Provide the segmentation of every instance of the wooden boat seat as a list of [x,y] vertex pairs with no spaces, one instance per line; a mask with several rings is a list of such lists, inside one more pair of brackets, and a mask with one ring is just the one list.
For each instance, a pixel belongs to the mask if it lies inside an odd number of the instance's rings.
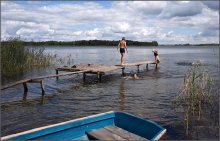
[[106,126],[106,127],[98,129],[95,129],[91,131],[86,133],[89,139],[92,140],[148,140],[142,137],[127,131],[121,128],[114,126]]

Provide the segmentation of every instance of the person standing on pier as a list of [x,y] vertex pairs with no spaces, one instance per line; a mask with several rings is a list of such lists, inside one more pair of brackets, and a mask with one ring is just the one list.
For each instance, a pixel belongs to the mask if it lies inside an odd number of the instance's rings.
[[121,65],[123,65],[124,61],[125,48],[128,54],[128,52],[127,47],[125,39],[125,37],[122,37],[122,40],[120,40],[118,45],[117,50],[117,52],[120,47],[121,59]]

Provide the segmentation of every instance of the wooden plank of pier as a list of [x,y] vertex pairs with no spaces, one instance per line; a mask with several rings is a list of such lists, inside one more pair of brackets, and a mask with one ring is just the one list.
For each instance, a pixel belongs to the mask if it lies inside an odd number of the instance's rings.
[[[130,63],[123,64],[117,65],[111,65],[95,64],[89,64],[83,63],[74,65],[71,67],[67,67],[57,68],[56,70],[58,75],[58,71],[78,71],[82,70],[89,71],[86,73],[90,73],[97,74],[98,78],[100,79],[103,73],[104,74],[106,72],[115,70],[120,69],[122,69],[122,75],[124,75],[124,71],[125,67],[133,66],[137,66],[138,68],[138,73],[139,71],[139,66],[142,65],[146,64],[146,68],[148,69],[148,64],[156,64],[156,69],[158,63],[157,63],[153,61],[138,61],[140,62]],[[85,74],[84,72],[83,77],[85,80]]]
[[132,63],[127,63],[120,65],[122,64],[115,65],[118,66],[126,67],[133,66],[137,66],[147,64],[158,64],[156,62],[152,61],[142,61],[138,62]]
[[68,75],[81,73],[88,72],[84,70],[80,71],[70,72],[58,74],[54,75],[44,76],[32,78],[31,80],[43,79],[48,78],[56,77]]
[[83,73],[83,79],[84,81],[86,77],[86,73],[95,74],[97,74],[97,79],[98,77],[99,82],[101,82],[101,78],[104,73],[105,75],[105,72],[113,71],[118,69],[122,69],[124,67],[111,65],[97,64],[93,64],[79,63],[81,64],[77,64],[70,67],[66,67],[58,68],[57,67],[56,72],[58,75],[58,71],[71,71],[69,72],[74,71],[85,71],[87,72]]
[[141,61],[133,63],[118,64],[114,66],[119,66],[123,67],[122,69],[122,73],[123,77],[125,74],[124,69],[125,71],[125,67],[136,66],[137,66],[137,70],[139,73],[139,66],[142,65],[146,64],[146,68],[148,71],[148,64],[156,64],[156,69],[158,64],[159,63],[157,63],[154,61]]
[[69,72],[60,74],[52,75],[38,77],[30,78],[18,81],[14,83],[6,85],[1,86],[1,90],[7,89],[7,88],[15,86],[23,83],[24,84],[28,82],[33,83],[37,82],[35,83],[37,83],[42,81],[43,79],[55,77],[68,75],[82,73],[87,72],[85,71],[77,71],[73,72]]
[[122,66],[107,65],[99,64],[84,64],[80,63],[82,64],[78,64],[71,66],[73,67],[66,67],[58,68],[55,70],[62,71],[79,71],[79,70],[83,71],[87,71],[87,73],[103,73],[119,69],[122,69]]
[[7,89],[7,88],[15,86],[29,81],[32,79],[23,79],[25,80],[21,80],[11,84],[1,86],[1,90]]

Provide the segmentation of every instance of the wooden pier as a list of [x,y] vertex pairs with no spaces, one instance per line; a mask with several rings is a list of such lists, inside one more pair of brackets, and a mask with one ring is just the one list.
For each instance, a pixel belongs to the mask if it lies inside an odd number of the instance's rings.
[[142,61],[138,62],[132,63],[127,63],[120,65],[122,64],[115,65],[117,66],[121,66],[122,68],[122,74],[124,77],[125,71],[124,73],[125,67],[136,66],[137,66],[137,70],[139,74],[139,66],[141,65],[145,65],[146,63],[146,68],[148,71],[148,65],[151,64],[155,64],[156,66],[156,70],[158,66],[158,63],[157,63],[153,61]]
[[40,83],[42,92],[42,94],[43,96],[45,92],[43,84],[43,80],[47,78],[50,78],[62,76],[76,74],[83,73],[86,71],[74,71],[76,72],[71,72],[65,73],[54,75],[45,76],[30,78],[18,81],[14,83],[2,86],[1,85],[1,90],[3,90],[17,85],[22,84],[23,84],[24,90],[24,92],[28,92],[27,82],[28,83]]
[[100,82],[101,82],[102,74],[103,76],[106,72],[113,71],[118,69],[122,69],[124,67],[120,66],[107,65],[99,64],[76,64],[78,65],[74,65],[71,67],[67,67],[57,68],[56,70],[56,74],[58,74],[60,70],[61,71],[69,71],[67,72],[76,71],[86,71],[84,72],[83,73],[83,80],[85,80],[86,76],[86,74],[96,74],[99,81]]
[[[44,79],[56,77],[58,80],[58,77],[68,75],[83,73],[83,80],[87,79],[86,78],[86,74],[96,74],[99,82],[101,82],[102,75],[103,75],[107,72],[116,70],[121,69],[122,69],[122,75],[124,76],[125,74],[124,69],[125,71],[125,67],[136,66],[137,66],[137,70],[139,73],[139,66],[141,65],[145,65],[146,63],[146,68],[148,71],[148,64],[155,64],[157,69],[158,64],[159,63],[157,63],[153,61],[141,61],[139,62],[132,63],[128,63],[121,65],[112,65],[94,64],[87,64],[83,63],[74,65],[70,67],[64,67],[56,68],[56,73],[55,75],[51,75],[38,77],[31,78],[18,81],[14,83],[2,86],[1,85],[1,90],[2,90],[21,84],[23,84],[24,89],[24,93],[27,94],[28,90],[27,83],[40,83],[41,88],[43,96],[45,93],[43,82]],[[63,73],[59,74],[59,71],[63,71],[68,73]]]

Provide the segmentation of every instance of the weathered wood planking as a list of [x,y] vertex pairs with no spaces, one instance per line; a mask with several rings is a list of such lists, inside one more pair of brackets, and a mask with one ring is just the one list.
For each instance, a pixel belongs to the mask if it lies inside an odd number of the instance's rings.
[[124,69],[125,71],[125,67],[136,66],[137,66],[137,70],[139,74],[139,66],[142,65],[146,64],[146,68],[148,71],[148,64],[156,64],[156,69],[158,65],[159,64],[153,61],[139,61],[141,62],[130,63],[120,64],[114,66],[118,66],[122,67],[122,73],[123,77],[125,74]]
[[[42,83],[42,80],[46,78],[50,78],[55,77],[67,75],[81,73],[83,73],[84,75],[83,77],[85,78],[85,72],[86,73],[92,73],[97,74],[99,79],[101,79],[101,75],[105,73],[106,72],[115,70],[120,69],[122,69],[122,73],[124,76],[124,67],[129,66],[138,66],[138,72],[139,70],[139,65],[147,64],[146,68],[147,66],[148,68],[148,64],[156,64],[156,69],[157,67],[157,63],[152,61],[142,61],[140,62],[132,63],[128,63],[121,65],[114,65],[116,66],[111,65],[95,64],[88,64],[84,63],[73,65],[72,67],[68,67],[56,68],[57,73],[56,75],[52,75],[39,77],[32,78],[19,81],[18,81],[14,83],[2,86],[1,85],[1,90],[7,89],[7,88],[15,86],[23,83],[24,85],[25,86],[27,82],[38,83],[36,82]],[[68,73],[66,73],[58,74],[58,71],[68,71]]]
[[106,129],[104,128],[99,128],[101,129],[96,129],[91,131],[87,133],[89,139],[94,140],[125,140],[127,139],[123,138],[120,136],[116,134],[113,134]]
[[1,86],[1,90],[8,89],[6,88],[12,87],[23,83],[27,83],[25,82],[32,80],[30,79],[24,79],[26,80],[21,80],[11,84]]
[[106,126],[106,127],[98,129],[93,130],[87,133],[87,134],[90,139],[101,140],[148,140],[140,136],[136,135],[121,128],[114,126]]
[[29,82],[31,83],[32,81],[32,83],[37,82],[35,83],[39,82],[40,83],[43,79],[48,78],[56,77],[61,76],[75,74],[87,72],[88,71],[77,71],[75,72],[71,72],[59,74],[46,76],[37,77],[26,79],[19,81],[16,82],[11,84],[1,86],[1,90],[7,89],[7,88],[15,86],[24,83],[22,84]]
[[84,70],[80,71],[70,72],[64,73],[53,75],[45,76],[32,78],[31,80],[42,79],[55,77],[68,75],[81,73],[88,72]]
[[142,137],[127,131],[123,129],[116,126],[106,126],[105,129],[109,130],[109,131],[122,137],[128,140],[148,140]]
[[124,67],[129,66],[137,66],[147,64],[158,64],[156,62],[152,61],[142,61],[140,62],[131,63],[127,63],[120,65],[122,64],[114,65],[116,66],[120,66]]
[[122,67],[120,66],[107,65],[99,64],[76,64],[78,65],[74,65],[71,67],[66,67],[58,68],[55,70],[64,71],[77,71],[81,70],[88,71],[89,74],[89,72],[92,73],[99,73],[97,72],[104,73],[110,71],[116,70],[118,69],[122,69]]

